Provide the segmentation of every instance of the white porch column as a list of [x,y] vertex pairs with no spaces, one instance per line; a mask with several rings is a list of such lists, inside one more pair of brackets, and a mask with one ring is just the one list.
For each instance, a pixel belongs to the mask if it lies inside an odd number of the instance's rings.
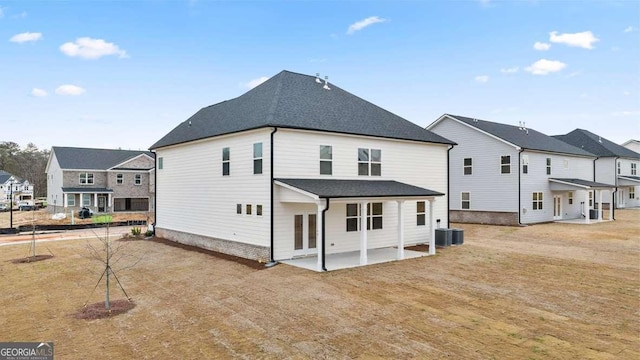
[[93,206],[97,207],[98,205],[98,194],[96,193],[94,193],[94,199]]
[[398,207],[398,222],[397,220],[398,228],[397,230],[398,234],[398,244],[397,259],[400,260],[404,259],[404,213],[403,209],[404,205],[404,201],[397,201]]
[[107,207],[108,206],[110,209],[112,206],[112,200],[111,193],[108,193]]
[[613,219],[613,215],[615,203],[614,194],[615,189],[613,188],[611,188],[610,193],[611,195],[609,213],[609,220],[612,221]]
[[429,232],[430,236],[429,243],[429,255],[435,255],[436,252],[435,247],[435,221],[434,206],[435,198],[433,198],[428,201],[429,203]]
[[589,214],[590,207],[589,206],[589,197],[590,191],[585,191],[584,194],[584,202],[583,209],[585,216],[585,223],[588,224],[590,223]]
[[316,226],[316,236],[317,258],[317,271],[323,271],[322,266],[322,256],[323,248],[322,235],[323,235],[322,231],[323,227],[322,216],[322,212],[324,208],[322,204],[322,200],[317,202]]
[[599,193],[599,198],[598,217],[598,221],[602,221],[603,219],[603,205],[602,200],[603,202],[603,198],[602,194],[603,190],[602,189],[597,191],[598,195]]
[[67,208],[68,200],[68,195],[67,193],[63,193],[63,207],[66,208]]
[[363,202],[359,204],[361,208],[360,225],[360,265],[367,265],[367,246],[368,248],[367,239],[367,202]]

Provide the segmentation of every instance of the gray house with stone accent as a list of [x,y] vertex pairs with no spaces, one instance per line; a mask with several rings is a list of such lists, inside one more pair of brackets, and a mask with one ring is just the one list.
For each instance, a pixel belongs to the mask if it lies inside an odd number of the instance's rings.
[[[613,182],[598,182],[594,173],[596,155],[524,126],[515,126],[449,114],[444,114],[426,128],[459,144],[450,151],[449,164],[450,186],[449,190],[450,220],[454,222],[463,222],[508,225],[530,224],[560,220],[578,219],[590,222],[591,210],[597,209],[615,187]],[[602,212],[598,211],[598,219],[602,221]]]
[[78,210],[83,207],[87,207],[96,212],[122,212],[153,211],[155,202],[155,159],[153,153],[145,151],[103,149],[66,147],[52,147],[46,168],[47,180],[47,194],[48,208],[50,212],[62,212],[70,210]]

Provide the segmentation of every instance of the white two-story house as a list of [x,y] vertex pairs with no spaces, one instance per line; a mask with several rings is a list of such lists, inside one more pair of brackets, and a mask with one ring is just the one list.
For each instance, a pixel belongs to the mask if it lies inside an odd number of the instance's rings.
[[47,194],[48,208],[50,212],[63,212],[80,209],[84,207],[90,208],[95,212],[137,212],[153,210],[155,193],[155,165],[154,154],[148,151],[63,147],[54,146],[51,150],[46,168],[47,180]]
[[595,162],[595,179],[599,182],[617,185],[614,197],[608,191],[604,195],[604,204],[607,209],[612,199],[615,203],[615,208],[640,207],[640,174],[638,170],[640,163],[640,154],[628,148],[617,144],[589,131],[581,129],[576,129],[564,135],[558,135],[554,137],[567,143],[585,150],[598,156]]
[[596,182],[594,170],[596,155],[524,126],[514,126],[448,114],[444,114],[426,128],[459,144],[450,151],[450,218],[452,222],[465,222],[510,225],[530,224],[567,219],[583,219],[587,223],[591,221],[590,215],[602,220],[602,212],[592,212],[604,201],[603,197],[615,188],[614,184]]
[[33,186],[28,180],[24,180],[12,174],[2,170],[0,170],[0,202],[15,204],[20,201],[24,201],[33,202],[34,191]]
[[359,252],[359,264],[368,264],[367,252],[371,249],[398,246],[398,258],[403,258],[404,246],[429,243],[429,251],[434,254],[434,230],[437,221],[447,225],[447,152],[452,142],[316,77],[282,71],[257,87],[236,98],[203,108],[150,147],[156,153],[157,169],[156,234],[168,239],[250,259],[272,262],[300,257],[314,257],[316,271],[327,270],[326,258],[336,253]]

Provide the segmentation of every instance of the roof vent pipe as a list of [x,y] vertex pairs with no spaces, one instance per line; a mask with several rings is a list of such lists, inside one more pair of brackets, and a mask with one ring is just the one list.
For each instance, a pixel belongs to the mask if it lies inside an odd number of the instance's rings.
[[328,76],[325,76],[325,83],[323,87],[323,89],[328,90],[330,90],[330,87],[328,85]]
[[322,82],[320,78],[320,73],[316,73],[316,77],[315,82],[318,83],[322,83]]

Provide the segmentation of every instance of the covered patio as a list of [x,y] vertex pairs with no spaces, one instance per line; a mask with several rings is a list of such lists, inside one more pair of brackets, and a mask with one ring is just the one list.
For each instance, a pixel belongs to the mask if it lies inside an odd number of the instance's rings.
[[[318,271],[326,271],[416,257],[435,254],[435,226],[434,203],[436,198],[445,194],[431,190],[391,180],[347,180],[325,179],[275,179],[274,184],[285,190],[279,197],[280,202],[314,203],[317,207],[316,248],[313,254],[309,254],[305,257],[281,261],[288,264]],[[350,204],[347,215],[351,209],[352,214],[347,222],[348,228],[352,223],[353,229],[348,231],[359,231],[359,250],[326,254],[326,221],[325,214],[335,202]],[[406,201],[424,201],[428,213],[429,253],[405,250],[405,212],[404,207]],[[368,215],[376,211],[372,204],[378,202],[395,202],[397,207],[396,238],[395,244],[387,244],[373,248],[369,247],[368,239],[369,227],[375,229],[376,223],[375,219],[369,219]]]
[[63,208],[75,208],[88,207],[98,212],[108,212],[112,207],[112,198],[113,190],[106,188],[74,188],[62,187],[63,195]]
[[[589,224],[595,222],[604,222],[602,205],[603,201],[603,191],[610,191],[610,195],[614,193],[615,185],[600,183],[581,179],[565,178],[549,178],[551,192],[572,192],[574,191],[583,193],[583,199],[576,199],[581,202],[581,217],[570,219],[563,219],[561,215],[557,222],[576,223]],[[590,210],[595,209],[596,200],[599,205],[597,209],[597,219],[590,219]],[[554,220],[557,212],[562,213],[561,208],[558,212],[558,204],[554,204]],[[613,221],[613,212],[609,210],[609,217],[607,221]]]

